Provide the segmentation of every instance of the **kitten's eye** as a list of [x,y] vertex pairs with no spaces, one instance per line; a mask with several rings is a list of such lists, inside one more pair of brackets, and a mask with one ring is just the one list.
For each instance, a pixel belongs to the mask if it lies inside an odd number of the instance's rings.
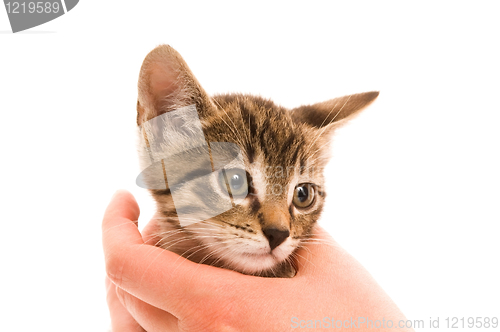
[[300,184],[295,187],[293,198],[293,203],[296,207],[301,208],[306,208],[310,206],[314,202],[315,196],[315,192],[314,185],[306,183],[302,184]]
[[222,190],[227,193],[228,187],[230,192],[233,197],[245,197],[248,192],[248,187],[247,180],[246,171],[241,169],[224,169],[220,174],[219,180]]

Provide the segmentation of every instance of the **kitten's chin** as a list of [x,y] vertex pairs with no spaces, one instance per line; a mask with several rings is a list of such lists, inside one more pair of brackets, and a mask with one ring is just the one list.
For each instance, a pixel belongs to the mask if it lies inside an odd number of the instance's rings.
[[282,270],[281,266],[285,263],[293,251],[288,248],[281,248],[277,247],[272,253],[250,253],[252,252],[235,253],[229,258],[226,257],[226,265],[232,269],[246,274],[257,275],[272,275],[278,273],[279,270]]
[[290,278],[296,275],[296,271],[289,259],[279,261],[274,255],[267,253],[269,254],[251,254],[241,255],[241,257],[234,257],[231,263],[231,269],[238,271],[242,273],[252,275],[264,277],[271,277]]
[[228,263],[234,269],[242,272],[248,274],[254,274],[259,273],[263,271],[269,270],[280,263],[272,254],[259,254],[246,253],[242,254],[238,254],[231,258]]

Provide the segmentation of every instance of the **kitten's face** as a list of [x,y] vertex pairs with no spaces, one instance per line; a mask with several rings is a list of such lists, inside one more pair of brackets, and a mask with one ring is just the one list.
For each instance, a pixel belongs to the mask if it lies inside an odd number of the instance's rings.
[[[160,245],[195,261],[228,268],[249,274],[268,276],[294,276],[295,270],[291,264],[294,253],[304,240],[308,239],[323,207],[325,197],[323,172],[328,156],[328,141],[334,128],[370,103],[379,93],[368,93],[344,97],[313,105],[287,110],[261,98],[244,95],[223,95],[208,97],[178,54],[169,46],[160,46],[151,52],[144,62],[139,82],[138,123],[141,127],[140,155],[144,169],[150,164],[151,133],[155,131],[157,139],[156,150],[162,155],[162,149],[171,151],[183,146],[182,138],[172,135],[166,128],[149,126],[147,121],[167,112],[173,112],[182,106],[195,105],[205,137],[212,156],[222,156],[229,153],[225,148],[211,142],[233,142],[240,152],[238,161],[211,172],[200,181],[185,182],[175,179],[205,166],[190,154],[186,159],[163,162],[163,172],[144,172],[145,183],[157,182],[160,175],[166,184],[165,190],[151,190],[157,203],[157,218],[162,230]],[[199,218],[200,212],[204,213],[222,205],[231,207],[220,213],[212,213],[210,218]],[[183,199],[171,196],[173,187],[186,193]],[[190,131],[190,123],[183,123],[184,130]],[[207,162],[214,168],[214,158]],[[182,219],[176,212],[182,210]]]

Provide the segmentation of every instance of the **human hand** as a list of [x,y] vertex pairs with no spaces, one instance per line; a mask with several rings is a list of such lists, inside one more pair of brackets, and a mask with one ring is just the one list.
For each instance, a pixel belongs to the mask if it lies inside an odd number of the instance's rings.
[[[107,274],[112,283],[108,283],[108,303],[114,332],[142,331],[141,327],[150,332],[168,331],[285,331],[307,326],[309,320],[321,320],[325,324],[335,324],[340,321],[349,324],[355,322],[358,331],[374,330],[365,324],[359,324],[361,318],[382,322],[391,320],[395,326],[406,318],[364,268],[344,250],[320,227],[316,228],[313,242],[307,244],[297,252],[298,273],[294,278],[266,278],[244,275],[237,272],[194,263],[176,254],[146,243],[140,233],[135,222],[139,216],[139,207],[131,194],[121,190],[115,194],[106,211],[103,222],[103,243]],[[383,331],[393,330],[387,327],[376,330]],[[399,327],[398,331],[414,331]]]

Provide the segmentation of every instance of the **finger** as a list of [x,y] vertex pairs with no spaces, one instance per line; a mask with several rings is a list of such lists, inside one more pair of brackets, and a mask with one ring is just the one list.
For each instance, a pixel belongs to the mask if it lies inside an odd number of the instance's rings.
[[328,232],[318,225],[313,228],[313,234],[312,238],[305,241],[301,248],[300,247],[296,254],[298,266],[297,276],[318,273],[324,269],[322,268],[332,266],[331,262],[336,259],[346,251],[334,240]]
[[131,193],[125,190],[117,190],[113,196],[110,203],[107,208],[105,213],[113,215],[118,216],[137,222],[140,214],[140,210],[138,205],[135,199]]
[[172,332],[179,331],[177,318],[169,313],[146,303],[135,297],[123,290],[117,287],[115,292],[121,303],[135,320],[148,332],[160,332],[167,331]]
[[[143,244],[142,238],[137,228],[137,224],[133,222],[139,218],[139,208],[133,196],[128,191],[120,190],[115,193],[105,212],[102,227],[102,234],[103,246],[108,276],[116,284],[117,279],[121,279],[121,270],[126,262],[121,257],[120,249],[122,246],[122,241],[130,244],[134,244],[138,245]],[[114,235],[118,233],[122,235],[119,237]],[[113,262],[112,266],[108,266],[109,262]],[[109,275],[110,273],[115,275]]]
[[156,245],[159,241],[160,239],[157,234],[159,234],[160,229],[157,221],[153,219],[146,225],[142,231],[142,236],[145,243],[152,245]]
[[[201,264],[196,264],[167,250],[145,244],[137,227],[132,220],[138,219],[139,210],[133,196],[128,192],[120,191],[113,197],[105,214],[102,227],[103,246],[108,277],[119,287],[143,301],[171,313],[181,319],[194,311],[198,303],[208,298],[223,299],[231,296],[231,292],[236,292],[233,285],[244,285],[246,278],[251,278],[233,271],[225,270]],[[252,278],[256,281],[263,283],[261,278]],[[204,302],[208,306],[212,303]]]
[[121,332],[143,332],[145,331],[130,314],[127,310],[122,304],[119,299],[116,292],[116,286],[106,278],[107,300],[108,308],[110,313],[110,317],[111,321],[112,331]]

